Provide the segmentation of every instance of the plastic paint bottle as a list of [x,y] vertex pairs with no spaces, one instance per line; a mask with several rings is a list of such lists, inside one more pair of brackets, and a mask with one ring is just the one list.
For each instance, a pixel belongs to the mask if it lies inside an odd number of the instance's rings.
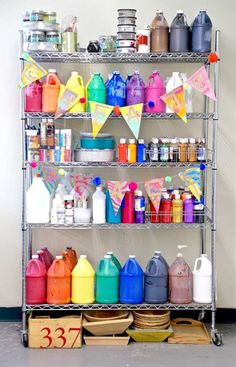
[[135,193],[135,209],[134,213],[135,223],[137,223],[141,224],[145,223],[145,198],[141,190],[136,190]]

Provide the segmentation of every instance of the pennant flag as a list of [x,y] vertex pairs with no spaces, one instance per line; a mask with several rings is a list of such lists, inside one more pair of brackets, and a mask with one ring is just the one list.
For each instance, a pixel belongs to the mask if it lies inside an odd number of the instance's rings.
[[216,99],[213,88],[209,79],[208,74],[204,65],[199,69],[191,76],[187,79],[186,83],[188,84],[193,88],[199,91],[210,98],[215,101]]
[[23,53],[22,58],[27,61],[26,62],[21,76],[21,80],[18,85],[19,88],[22,88],[43,77],[48,74],[47,70],[46,70],[40,65],[27,53]]
[[186,123],[188,122],[186,116],[186,105],[184,97],[184,88],[182,84],[181,86],[180,86],[165,94],[160,97],[171,110],[175,113]]
[[55,187],[58,176],[57,171],[58,170],[50,167],[44,167],[40,165],[38,166],[38,170],[44,180],[44,182],[50,194],[51,194]]
[[152,180],[146,181],[144,182],[144,186],[149,197],[152,202],[153,206],[154,206],[157,213],[159,212],[160,201],[161,199],[161,194],[164,181],[164,178],[157,178]]
[[89,101],[90,105],[92,122],[93,137],[95,138],[103,126],[110,115],[114,107],[115,106],[111,106],[95,102]]
[[138,139],[141,122],[142,115],[143,105],[142,103],[138,104],[124,107],[120,107],[120,111],[123,117],[134,135],[136,139]]
[[74,189],[77,194],[82,197],[90,192],[89,187],[91,185],[93,178],[93,176],[91,175],[80,174],[74,175],[74,174],[70,176],[73,183]]
[[107,187],[109,191],[110,196],[114,212],[115,215],[117,215],[126,191],[128,190],[128,182],[126,181],[107,181]]
[[55,119],[59,118],[60,117],[72,107],[77,103],[78,98],[78,94],[73,92],[69,89],[67,88],[63,85],[60,86],[59,102],[58,100],[57,110],[55,114]]
[[201,173],[200,168],[190,168],[183,172],[179,172],[179,177],[184,181],[186,185],[197,200],[200,201],[200,198],[202,194],[201,189],[201,184],[200,175]]

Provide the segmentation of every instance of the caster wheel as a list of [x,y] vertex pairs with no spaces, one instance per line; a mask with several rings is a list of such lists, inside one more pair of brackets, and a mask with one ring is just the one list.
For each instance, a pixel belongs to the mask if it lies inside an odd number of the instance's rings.
[[214,344],[214,345],[219,346],[223,345],[222,344],[222,334],[217,330],[213,330],[211,333],[212,340]]
[[22,343],[24,347],[28,347],[28,335],[26,334],[22,334],[21,341],[22,339]]

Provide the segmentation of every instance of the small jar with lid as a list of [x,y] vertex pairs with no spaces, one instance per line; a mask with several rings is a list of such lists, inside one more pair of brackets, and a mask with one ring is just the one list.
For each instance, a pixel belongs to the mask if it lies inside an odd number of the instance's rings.
[[169,158],[169,139],[165,138],[163,138],[160,145],[159,149],[160,153],[160,161],[163,162],[168,162]]
[[158,162],[159,158],[159,154],[158,149],[159,139],[157,138],[153,138],[152,137],[151,142],[149,145],[149,157],[150,161],[154,162]]
[[188,139],[186,138],[180,138],[179,149],[179,161],[182,162],[187,162],[188,154],[187,155],[188,151]]
[[44,16],[45,12],[42,10],[33,10],[29,12],[29,21],[32,22],[42,21],[44,20]]
[[64,195],[64,207],[66,210],[69,209],[73,209],[74,207],[74,200],[73,195]]
[[27,148],[28,150],[37,149],[39,148],[39,137],[38,132],[37,130],[29,129],[30,130],[26,130],[27,144]]
[[99,44],[98,40],[92,40],[94,41],[89,41],[89,43],[87,47],[87,51],[90,53],[97,53],[101,51],[101,48]]
[[59,44],[60,42],[60,37],[59,32],[55,31],[48,31],[50,32],[46,32],[46,42],[47,42],[55,44]]
[[33,43],[44,42],[45,42],[45,32],[36,30],[35,31],[31,31],[30,33],[29,42]]
[[56,12],[52,11],[54,12],[45,12],[43,18],[44,22],[46,22],[54,24],[56,23]]
[[191,138],[189,139],[188,150],[188,161],[191,162],[196,162],[197,160],[197,147],[195,138]]
[[114,52],[116,51],[117,41],[117,37],[115,36],[111,36],[101,35],[103,36],[99,36],[99,43],[102,52]]

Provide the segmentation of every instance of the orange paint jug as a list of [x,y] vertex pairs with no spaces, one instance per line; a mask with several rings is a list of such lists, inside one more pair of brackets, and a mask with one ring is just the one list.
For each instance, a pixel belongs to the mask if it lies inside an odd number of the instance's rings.
[[60,81],[58,77],[55,69],[49,69],[49,73],[47,76],[46,81],[43,85],[42,104],[42,111],[44,112],[51,113],[55,113],[57,109],[58,98],[60,90]]
[[47,273],[47,303],[52,304],[66,304],[70,302],[71,280],[71,273],[67,265],[62,256],[56,256],[56,258],[53,262]]
[[67,246],[65,251],[64,251],[70,259],[70,261],[72,265],[72,271],[74,268],[77,264],[78,260],[76,251],[71,247]]

